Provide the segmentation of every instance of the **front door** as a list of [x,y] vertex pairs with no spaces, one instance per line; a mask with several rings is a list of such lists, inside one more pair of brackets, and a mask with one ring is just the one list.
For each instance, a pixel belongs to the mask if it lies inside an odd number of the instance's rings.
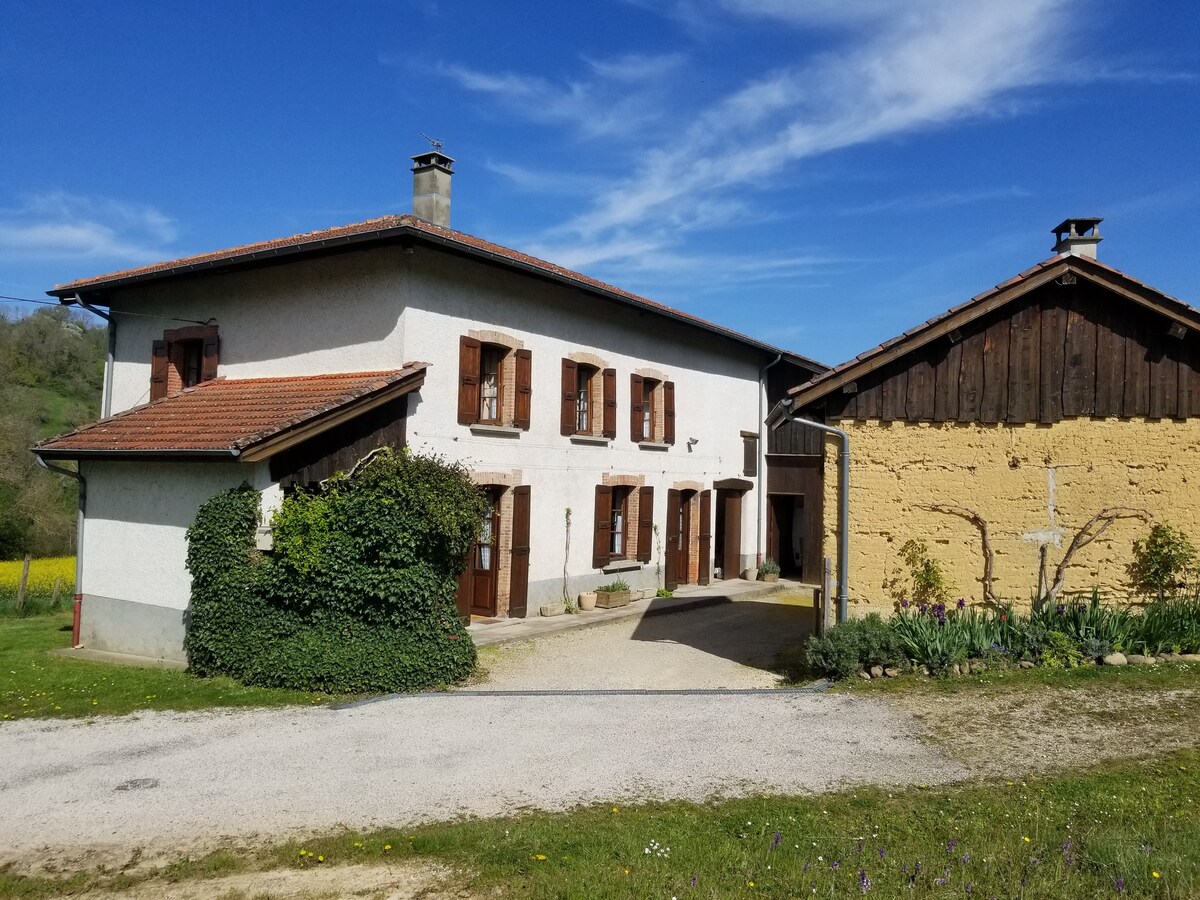
[[497,610],[496,593],[499,550],[499,497],[504,488],[486,488],[485,493],[487,504],[481,523],[479,536],[468,554],[465,569],[459,581],[457,603],[459,616],[465,620],[472,616],[495,616]]
[[742,492],[720,488],[717,492],[716,513],[717,522],[716,531],[716,558],[722,570],[722,576],[725,580],[738,578],[740,573],[741,547]]
[[683,491],[680,496],[676,529],[675,567],[674,578],[676,584],[689,584],[690,560],[690,547],[693,523],[691,513],[692,499],[695,495],[695,491]]

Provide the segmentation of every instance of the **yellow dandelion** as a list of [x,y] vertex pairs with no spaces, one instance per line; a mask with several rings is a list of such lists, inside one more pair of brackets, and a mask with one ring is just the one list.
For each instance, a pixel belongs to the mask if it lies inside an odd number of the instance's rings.
[[625,876],[630,874],[630,871],[627,867],[624,871]]
[[322,863],[326,860],[325,859],[323,855],[318,855],[317,857],[317,861],[321,863]]
[[1025,836],[1022,838],[1025,843],[1029,843],[1031,839],[1027,836]]
[[385,852],[389,851],[392,849],[392,845],[388,844],[385,844],[383,848]]
[[547,859],[546,855],[542,854],[535,854],[532,858],[539,861],[543,861]]
[[617,813],[619,812],[619,808],[617,807],[613,807],[612,810],[613,813]]
[[752,888],[755,887],[755,882],[753,881],[749,881],[748,884],[748,886]]
[[1158,879],[1161,877],[1159,872],[1155,871],[1152,871],[1152,876],[1154,879]]

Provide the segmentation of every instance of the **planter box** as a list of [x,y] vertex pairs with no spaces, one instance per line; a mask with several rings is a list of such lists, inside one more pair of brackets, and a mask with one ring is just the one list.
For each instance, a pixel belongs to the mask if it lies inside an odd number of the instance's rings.
[[565,613],[565,608],[564,604],[560,602],[540,606],[540,615],[546,617],[561,615]]
[[631,591],[608,592],[596,591],[596,607],[606,609],[627,606],[631,598]]
[[768,582],[777,582],[779,579],[779,573],[762,573],[759,577],[761,581]]

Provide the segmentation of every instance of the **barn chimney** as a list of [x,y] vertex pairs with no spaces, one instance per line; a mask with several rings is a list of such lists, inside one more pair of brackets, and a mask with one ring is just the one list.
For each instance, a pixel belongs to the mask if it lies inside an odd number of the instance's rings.
[[1097,259],[1097,244],[1102,240],[1098,226],[1102,218],[1068,218],[1051,231],[1056,235],[1055,253],[1065,253]]
[[432,224],[448,228],[450,223],[451,180],[453,159],[440,152],[440,145],[432,150],[412,157],[413,163],[413,215]]

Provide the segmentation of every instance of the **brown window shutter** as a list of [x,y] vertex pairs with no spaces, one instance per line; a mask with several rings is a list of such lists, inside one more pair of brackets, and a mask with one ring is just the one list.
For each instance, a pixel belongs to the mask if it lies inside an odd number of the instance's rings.
[[170,344],[165,340],[155,340],[152,346],[151,378],[150,391],[150,400],[153,401],[167,396],[168,373],[170,361],[169,356]]
[[469,425],[478,422],[480,413],[480,391],[481,341],[462,335],[460,339],[460,359],[458,413],[458,423]]
[[531,351],[527,349],[520,349],[515,351],[515,427],[527,430],[531,427],[532,368],[531,361]]
[[636,558],[638,562],[647,563],[651,561],[653,537],[653,501],[654,491],[653,487],[646,486],[639,489],[639,516],[637,536],[637,549]]
[[699,559],[698,584],[703,586],[710,583],[712,531],[711,524],[711,491],[706,490],[700,493]]
[[530,545],[530,485],[513,487],[511,567],[508,617],[524,618],[527,613],[528,578]]
[[744,449],[743,474],[748,477],[756,477],[758,473],[758,448],[759,442],[757,436],[753,436],[743,435]]
[[219,337],[215,328],[203,338],[200,381],[210,381],[217,377],[219,362]]
[[677,573],[679,557],[678,545],[680,537],[679,523],[681,502],[681,492],[674,489],[669,489],[667,494],[666,525],[666,549],[664,563],[664,587],[668,590],[673,590],[678,586]]
[[673,382],[667,381],[663,385],[664,431],[663,441],[668,444],[675,444],[675,386]]
[[563,358],[562,363],[561,386],[562,384],[560,423],[560,430],[563,435],[572,435],[576,431],[575,409],[577,378],[577,364],[572,360]]
[[602,436],[611,439],[616,438],[617,401],[616,370],[611,368],[605,368],[602,374],[603,380],[602,384],[603,390],[603,423]]
[[612,487],[607,485],[597,485],[595,499],[595,513],[593,551],[593,568],[601,568],[607,566],[610,560],[610,539],[612,508]]
[[639,442],[647,438],[643,433],[643,409],[642,405],[643,393],[643,376],[633,374],[630,381],[631,385],[630,391],[631,403],[630,433],[632,442]]

